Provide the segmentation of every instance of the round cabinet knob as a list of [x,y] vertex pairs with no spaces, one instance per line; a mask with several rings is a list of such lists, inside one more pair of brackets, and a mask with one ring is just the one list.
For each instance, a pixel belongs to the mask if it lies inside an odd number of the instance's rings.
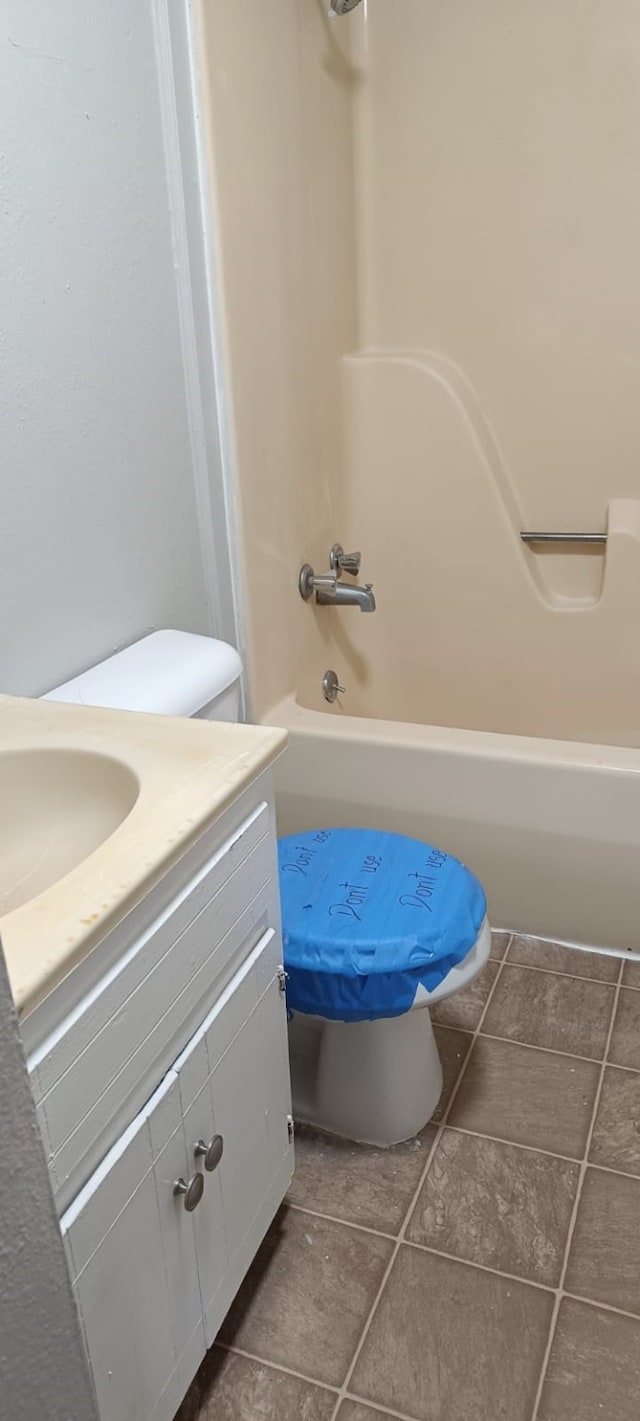
[[215,1134],[208,1145],[205,1141],[199,1139],[194,1148],[194,1153],[197,1159],[202,1157],[205,1169],[209,1172],[213,1172],[218,1166],[222,1158],[224,1147],[223,1136]]
[[193,1212],[201,1201],[204,1190],[204,1177],[201,1172],[196,1172],[187,1183],[181,1176],[175,1183],[173,1190],[174,1195],[180,1195],[184,1196],[184,1207],[187,1212]]

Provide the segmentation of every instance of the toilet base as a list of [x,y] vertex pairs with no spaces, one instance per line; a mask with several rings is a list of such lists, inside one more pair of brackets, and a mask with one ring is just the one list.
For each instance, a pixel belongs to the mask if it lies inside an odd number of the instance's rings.
[[359,1142],[388,1147],[415,1136],[430,1119],[439,1101],[443,1084],[442,1069],[428,1009],[421,1008],[394,1018],[355,1023],[343,1023],[296,1015],[290,1025],[290,1048],[294,1118]]

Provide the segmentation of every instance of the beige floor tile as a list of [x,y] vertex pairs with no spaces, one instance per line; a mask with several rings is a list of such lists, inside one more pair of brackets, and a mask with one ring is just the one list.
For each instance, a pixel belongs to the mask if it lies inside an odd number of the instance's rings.
[[600,1059],[604,1053],[615,997],[614,986],[519,967],[504,965],[483,1024],[483,1031],[489,1034],[553,1050]]
[[636,1421],[640,1413],[640,1323],[571,1299],[564,1299],[561,1306],[537,1421]]
[[336,1401],[336,1393],[313,1385],[262,1363],[214,1347],[208,1354],[174,1421],[263,1421],[268,1416],[284,1421],[331,1421]]
[[628,960],[624,963],[622,982],[624,986],[640,988],[640,958],[633,957],[633,960]]
[[466,989],[457,992],[430,1009],[432,1021],[447,1026],[474,1031],[477,1026],[499,969],[499,964],[489,961],[483,970]]
[[295,1175],[288,1197],[290,1203],[350,1222],[396,1235],[400,1229],[426,1163],[436,1132],[435,1127],[427,1126],[418,1138],[388,1149],[378,1149],[328,1135],[307,1126],[296,1128]]
[[512,935],[508,932],[497,930],[492,931],[491,957],[496,960],[501,960],[503,959]]
[[241,1288],[222,1329],[221,1340],[263,1360],[289,1367],[320,1383],[341,1386],[392,1251],[393,1243],[377,1235],[366,1233],[285,1207],[281,1210]]
[[434,1024],[434,1033],[437,1044],[443,1071],[443,1088],[439,1103],[432,1116],[432,1120],[437,1123],[441,1120],[448,1106],[453,1091],[471,1046],[473,1038],[470,1034],[456,1029],[446,1028]]
[[474,1262],[553,1287],[559,1283],[571,1214],[579,1177],[579,1165],[510,1145],[448,1130],[443,1134],[415,1208],[407,1233],[408,1240]]
[[640,1180],[589,1168],[584,1181],[565,1282],[566,1291],[594,1301],[608,1304],[640,1315]]
[[608,1057],[612,1063],[640,1071],[640,992],[624,989],[620,991]]
[[606,1068],[605,1075],[590,1150],[590,1160],[595,1163],[640,1176],[640,1074],[618,1068]]
[[512,1421],[529,1421],[547,1339],[553,1301],[551,1293],[403,1245],[394,1264],[352,1378],[351,1389],[356,1395],[423,1421],[495,1421],[499,1416]]
[[609,955],[592,953],[532,937],[514,935],[509,952],[509,962],[522,965],[535,967],[555,972],[612,983],[617,982],[620,966],[619,959]]
[[498,1138],[575,1158],[582,1158],[586,1145],[600,1069],[596,1064],[479,1036],[477,1040],[447,1123]]

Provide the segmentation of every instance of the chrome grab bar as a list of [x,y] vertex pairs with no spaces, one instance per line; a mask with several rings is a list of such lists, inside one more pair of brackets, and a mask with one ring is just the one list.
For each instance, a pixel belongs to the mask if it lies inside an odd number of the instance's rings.
[[538,531],[521,531],[520,536],[522,541],[528,544],[554,543],[559,544],[567,543],[582,544],[598,544],[603,545],[607,543],[607,533],[548,532]]

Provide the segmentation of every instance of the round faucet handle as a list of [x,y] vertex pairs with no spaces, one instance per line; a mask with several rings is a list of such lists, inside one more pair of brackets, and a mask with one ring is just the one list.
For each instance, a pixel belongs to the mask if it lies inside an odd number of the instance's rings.
[[342,572],[346,572],[352,576],[356,576],[360,573],[361,559],[361,552],[346,553],[339,543],[335,543],[332,547],[330,554],[330,566],[339,576]]

